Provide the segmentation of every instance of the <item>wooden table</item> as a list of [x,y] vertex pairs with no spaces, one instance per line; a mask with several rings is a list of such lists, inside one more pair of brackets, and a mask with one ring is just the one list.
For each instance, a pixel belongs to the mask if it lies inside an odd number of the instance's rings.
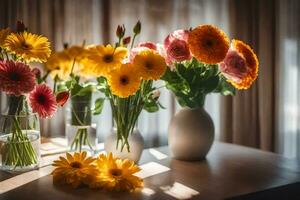
[[[0,196],[0,200],[25,200],[32,199],[55,200],[62,200],[97,199],[110,200],[114,199],[125,200],[160,200],[167,199],[174,200],[177,194],[177,199],[202,199],[206,200],[229,199],[269,199],[273,200],[278,199],[300,199],[300,167],[299,162],[282,157],[278,155],[254,149],[241,146],[215,142],[206,160],[199,162],[188,162],[172,159],[167,146],[154,149],[169,156],[160,160],[153,156],[153,150],[144,150],[140,164],[144,164],[150,162],[154,162],[169,168],[170,170],[144,179],[145,189],[143,192],[130,193],[106,193],[86,188],[73,189],[67,186],[59,187],[53,185],[51,176],[49,175],[29,183],[5,193]],[[1,171],[0,177],[10,176]]]

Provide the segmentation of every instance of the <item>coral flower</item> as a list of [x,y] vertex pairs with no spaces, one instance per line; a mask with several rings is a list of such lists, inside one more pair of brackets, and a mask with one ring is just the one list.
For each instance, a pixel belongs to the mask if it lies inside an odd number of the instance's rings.
[[102,188],[109,191],[114,191],[118,192],[123,191],[127,191],[131,192],[143,187],[143,180],[133,174],[141,170],[137,165],[135,165],[133,161],[128,160],[124,160],[118,159],[113,157],[112,152],[107,155],[101,154],[96,161],[96,165],[100,173],[96,180],[90,184],[89,184],[91,188]]
[[56,167],[52,173],[53,177],[53,182],[56,184],[69,184],[73,187],[76,188],[83,184],[87,184],[91,183],[98,173],[98,171],[94,165],[93,166],[93,162],[96,160],[95,159],[91,157],[87,157],[86,158],[87,154],[86,152],[81,152],[83,153],[74,153],[73,157],[70,153],[66,153],[66,158],[62,157],[58,158],[60,159],[55,161],[54,162],[53,166]]
[[117,47],[116,49],[110,45],[105,46],[101,45],[97,46],[96,46],[89,49],[88,57],[93,63],[94,71],[98,76],[102,75],[106,75],[112,70],[121,66],[123,60],[127,55],[127,49],[123,47]]
[[50,48],[50,44],[47,38],[43,36],[38,35],[26,32],[23,32],[19,33],[11,33],[11,34],[7,36],[4,46],[7,50],[9,52],[17,55],[18,57],[26,62],[46,62],[51,52]]
[[4,46],[5,38],[6,40],[7,36],[11,33],[11,30],[8,28],[0,30],[0,47],[3,48]]
[[160,55],[156,52],[152,50],[145,50],[140,52],[135,56],[135,57],[133,61],[134,66],[140,74],[141,77],[145,80],[157,80],[163,75],[165,71],[167,66],[166,67],[165,59]]
[[210,25],[201,25],[192,30],[189,34],[188,41],[189,47],[193,55],[200,61],[207,64],[215,64],[221,62],[225,57],[229,49],[229,40],[225,33],[221,30],[214,26]]
[[30,93],[29,98],[31,107],[32,107],[33,112],[37,112],[40,117],[43,118],[51,117],[56,111],[57,109],[57,105],[55,96],[54,96],[52,91],[51,88],[44,84],[40,84],[42,85],[37,85],[33,91],[31,92]]
[[25,94],[31,92],[34,88],[36,83],[35,82],[35,75],[32,71],[29,66],[22,63],[10,61],[0,61],[0,90],[10,95],[15,95],[17,96]]
[[122,64],[122,66],[112,71],[111,72],[108,77],[108,82],[111,88],[112,93],[122,98],[126,98],[131,95],[135,94],[138,90],[140,86],[140,83],[141,79],[135,68],[130,64]]
[[[246,44],[241,41],[237,40],[233,40],[232,43],[232,49],[233,49],[237,52],[245,59],[246,69],[244,69],[242,61],[234,62],[230,62],[236,65],[234,66],[228,66],[229,62],[225,60],[230,60],[230,53],[229,55],[229,59],[225,59],[224,64],[226,65],[227,63],[227,70],[228,72],[228,68],[233,68],[234,73],[230,75],[236,77],[236,73],[237,74],[239,75],[237,79],[229,77],[229,81],[235,88],[240,89],[248,89],[256,79],[258,75],[258,70],[259,64],[258,59],[256,55],[252,49]],[[235,72],[239,69],[240,72]]]

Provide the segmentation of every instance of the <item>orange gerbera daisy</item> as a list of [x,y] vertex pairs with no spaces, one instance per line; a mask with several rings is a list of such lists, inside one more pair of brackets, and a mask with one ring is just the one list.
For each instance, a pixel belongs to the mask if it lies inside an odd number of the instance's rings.
[[245,58],[247,69],[247,75],[243,77],[241,81],[236,82],[232,80],[229,80],[229,81],[232,85],[238,89],[248,89],[256,79],[258,75],[258,72],[259,62],[257,57],[253,50],[252,50],[250,46],[249,46],[243,42],[238,40],[232,40],[232,47],[237,51]]
[[229,40],[225,33],[221,30],[214,26],[210,25],[201,25],[192,30],[189,34],[188,41],[189,47],[193,55],[200,61],[207,64],[215,64],[221,62],[225,57],[229,49]]

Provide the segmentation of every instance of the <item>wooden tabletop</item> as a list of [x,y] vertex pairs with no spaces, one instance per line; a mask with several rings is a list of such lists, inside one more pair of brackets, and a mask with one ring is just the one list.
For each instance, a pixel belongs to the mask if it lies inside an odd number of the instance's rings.
[[[144,179],[145,190],[133,193],[107,193],[87,188],[73,189],[68,186],[59,187],[52,185],[52,177],[48,175],[0,195],[0,200],[27,200],[31,199],[58,200],[100,199],[107,200],[117,199],[122,200],[153,200],[196,199],[212,200],[227,199],[290,199],[300,199],[300,163],[295,160],[291,160],[275,154],[236,145],[215,142],[205,161],[197,162],[188,162],[172,159],[167,146],[144,151],[140,163],[141,165],[150,167],[150,173],[162,170],[162,172]],[[1,179],[8,175],[3,172],[0,172]]]

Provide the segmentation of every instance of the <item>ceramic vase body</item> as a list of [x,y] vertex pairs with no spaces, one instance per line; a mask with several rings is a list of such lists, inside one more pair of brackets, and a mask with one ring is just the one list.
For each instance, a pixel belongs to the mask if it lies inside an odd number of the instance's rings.
[[129,142],[130,148],[129,153],[126,147],[124,147],[122,151],[121,148],[121,141],[117,149],[117,129],[113,128],[110,134],[106,138],[104,143],[104,147],[106,152],[111,152],[117,157],[123,159],[129,159],[137,163],[139,161],[143,151],[144,147],[144,140],[141,134],[137,128],[134,128],[133,131],[128,138],[128,142]]
[[173,155],[173,157],[177,159],[190,161],[197,160],[204,160],[211,147],[214,139],[214,125],[212,120],[209,114],[202,107],[197,109],[183,108],[177,113],[173,117],[170,123],[168,133],[168,138],[169,146]]

